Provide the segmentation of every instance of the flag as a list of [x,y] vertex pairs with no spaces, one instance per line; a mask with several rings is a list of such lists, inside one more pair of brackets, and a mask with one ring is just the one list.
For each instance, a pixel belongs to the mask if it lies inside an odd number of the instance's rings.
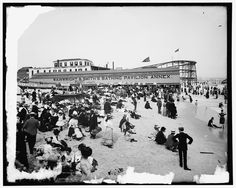
[[150,58],[148,57],[141,62],[150,62]]
[[179,48],[174,51],[176,52],[174,53],[179,52]]

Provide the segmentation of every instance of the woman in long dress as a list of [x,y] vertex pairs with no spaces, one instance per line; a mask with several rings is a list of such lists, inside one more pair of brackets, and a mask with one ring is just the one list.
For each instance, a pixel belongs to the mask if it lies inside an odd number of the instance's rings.
[[111,122],[112,117],[111,115],[107,115],[104,121],[105,131],[103,136],[103,140],[102,144],[106,146],[111,147],[113,146],[113,127],[112,120]]
[[166,101],[164,101],[163,106],[163,116],[166,116]]
[[58,115],[58,122],[57,120],[56,125],[60,130],[61,131],[62,131],[64,126],[66,125],[66,120],[65,115],[64,115],[62,110],[59,110]]

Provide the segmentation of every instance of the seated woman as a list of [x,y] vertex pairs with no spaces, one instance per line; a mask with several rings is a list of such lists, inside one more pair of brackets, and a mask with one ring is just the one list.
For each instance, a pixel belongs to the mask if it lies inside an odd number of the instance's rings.
[[60,132],[58,129],[54,129],[53,132],[54,135],[50,138],[52,139],[51,145],[52,147],[56,147],[60,148],[61,151],[65,151],[68,146],[66,142],[63,140],[59,140],[59,137],[58,139]]
[[175,136],[175,131],[171,131],[171,133],[172,134],[168,135],[166,143],[165,142],[166,149],[170,150],[174,152],[176,152],[177,151],[178,141],[176,141],[172,138]]
[[73,170],[74,154],[75,153],[73,153],[71,148],[69,147],[65,149],[67,150],[62,154],[61,158],[62,166],[62,172],[65,173],[69,173],[73,172],[74,168]]
[[151,99],[152,102],[157,102],[157,100],[154,94]]
[[[82,143],[80,145],[79,143],[78,149],[79,150],[74,153],[74,161],[76,164],[76,170],[79,170],[79,174],[80,172],[80,164],[79,164],[81,160],[82,156],[81,151],[87,146],[83,143]],[[93,171],[98,170],[96,168],[98,164],[96,160],[91,156],[90,157],[89,155],[88,160],[92,166],[92,170],[90,171],[95,172]]]
[[167,140],[165,135],[164,134],[164,133],[166,129],[165,127],[161,127],[161,129],[157,134],[155,140],[157,143],[158,144],[162,145],[165,144],[166,140]]
[[80,149],[81,153],[81,159],[77,166],[76,165],[77,174],[80,174],[81,176],[81,181],[86,180],[90,180],[92,178],[92,174],[91,174],[93,170],[93,168],[91,158],[89,158],[92,154],[92,150],[91,148],[86,146],[82,146]]
[[52,142],[52,137],[49,137],[45,139],[46,143],[47,144],[45,144],[41,147],[37,153],[37,157],[36,158],[40,161],[44,161],[46,168],[48,168],[52,169],[57,166],[57,163],[60,157],[59,153],[56,153],[53,149],[52,144],[51,146]]
[[146,100],[145,108],[148,109],[152,109],[149,102],[147,101]]
[[217,128],[223,128],[216,125],[213,123],[214,119],[214,117],[212,117],[208,122],[208,127]]
[[73,139],[80,140],[85,136],[79,127],[80,126],[78,126],[74,128],[74,132],[72,136]]
[[133,130],[135,126],[128,121],[127,121],[123,124],[123,128],[122,128],[125,136],[127,133],[131,134],[135,134],[137,133]]
[[160,130],[160,127],[158,125],[154,125],[155,132],[151,133],[150,136],[148,136],[149,139],[154,140],[155,140],[157,134]]

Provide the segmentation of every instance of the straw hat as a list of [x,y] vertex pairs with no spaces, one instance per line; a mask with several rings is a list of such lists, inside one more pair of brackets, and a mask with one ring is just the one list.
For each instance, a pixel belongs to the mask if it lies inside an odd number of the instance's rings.
[[30,115],[36,115],[36,113],[34,112],[30,112]]
[[77,111],[73,111],[72,115],[77,116],[78,115]]

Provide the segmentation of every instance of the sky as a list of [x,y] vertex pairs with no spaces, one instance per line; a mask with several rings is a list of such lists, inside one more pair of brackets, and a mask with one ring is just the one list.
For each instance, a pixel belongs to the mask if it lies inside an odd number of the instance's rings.
[[[49,67],[53,66],[53,61],[58,59],[83,58],[88,59],[93,61],[95,65],[102,66],[109,62],[110,68],[114,60],[115,67],[132,68],[175,60],[191,60],[197,62],[197,77],[216,77],[225,78],[227,75],[227,24],[226,10],[224,7],[206,6],[202,7],[200,6],[182,7],[178,6],[170,7],[129,7],[55,7],[52,11],[39,15],[35,20],[24,32],[18,41],[18,60],[17,69],[27,66],[38,67]],[[146,57],[150,57],[151,62],[142,62]],[[174,51],[179,48],[179,53]]]

